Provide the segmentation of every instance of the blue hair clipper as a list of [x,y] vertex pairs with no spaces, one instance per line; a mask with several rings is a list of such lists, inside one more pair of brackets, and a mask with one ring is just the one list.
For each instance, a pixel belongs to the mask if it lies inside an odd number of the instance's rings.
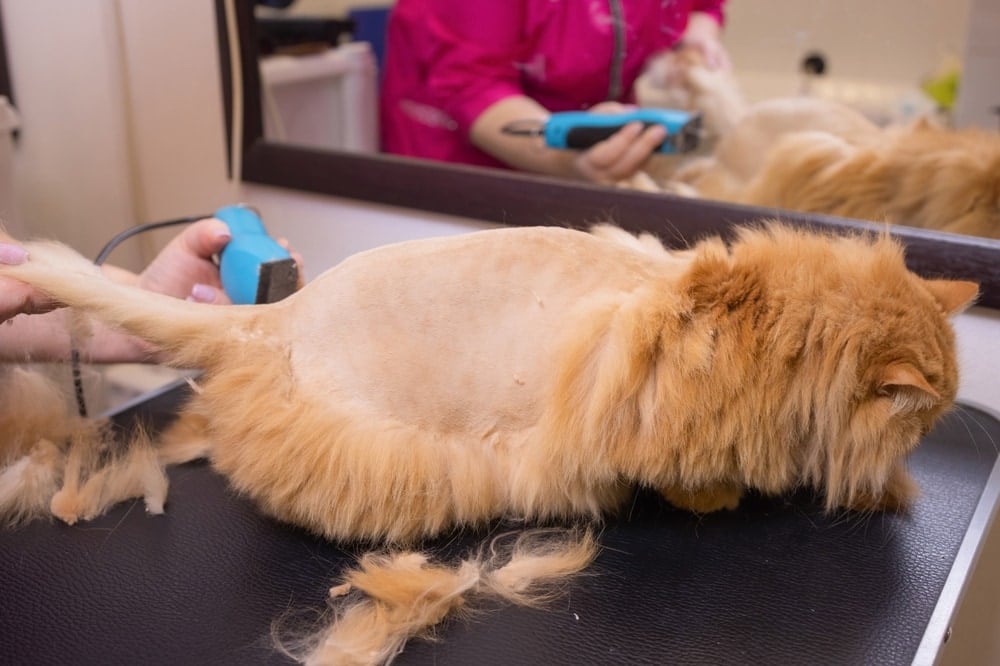
[[214,213],[214,217],[224,222],[229,228],[232,238],[219,254],[220,277],[224,291],[234,304],[270,303],[283,299],[297,290],[299,278],[298,267],[288,251],[269,236],[258,214],[252,209],[243,205],[234,205],[221,208]]
[[661,125],[667,130],[667,137],[657,150],[661,153],[672,154],[689,152],[698,147],[701,135],[701,116],[684,111],[668,109],[645,108],[623,113],[595,113],[584,111],[557,112],[552,114],[542,126],[530,126],[517,122],[509,124],[501,129],[506,134],[543,136],[547,147],[561,149],[586,149],[616,133],[628,123],[639,122],[647,127],[656,124]]

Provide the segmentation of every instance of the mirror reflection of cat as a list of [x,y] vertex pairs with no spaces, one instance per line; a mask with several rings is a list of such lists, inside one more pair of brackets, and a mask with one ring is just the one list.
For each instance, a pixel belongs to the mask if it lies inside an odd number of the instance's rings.
[[[890,121],[899,127],[910,126],[907,117],[935,112],[935,105],[955,105],[954,85],[949,88],[946,81],[954,81],[970,12],[976,3],[960,2],[945,7],[931,6],[907,9],[909,21],[905,36],[900,34],[891,6],[868,18],[868,32],[894,44],[892,51],[868,49],[869,38],[852,31],[849,43],[838,36],[845,21],[864,9],[849,3],[835,6],[798,4],[776,0],[752,10],[737,6],[727,8],[726,41],[732,46],[738,78],[754,88],[749,98],[755,103],[764,97],[794,96],[803,92],[802,86],[779,82],[777,74],[781,68],[778,58],[784,52],[789,80],[808,69],[810,76],[802,79],[815,82],[805,91],[817,96],[836,94],[839,99],[848,99],[848,83],[858,89],[854,95],[855,106],[881,127]],[[751,193],[733,193],[730,186],[690,188],[690,174],[682,181],[665,178],[663,165],[651,167],[648,180],[640,176],[630,185],[648,189],[819,212],[992,237],[997,236],[996,217],[989,214],[992,183],[980,177],[990,168],[973,166],[973,162],[989,159],[988,155],[963,159],[957,150],[944,157],[974,183],[968,187],[960,187],[957,176],[952,184],[934,183],[950,201],[872,201],[865,205],[843,206],[831,201],[844,193],[817,195],[804,202],[771,190],[766,197],[759,186]],[[345,14],[348,4],[333,0],[299,0],[284,12]],[[897,151],[893,156],[884,156],[882,162],[902,164],[908,149],[898,141],[884,142],[881,148]],[[921,77],[938,77],[940,85],[930,89],[930,79],[923,81],[934,96],[919,95],[905,96],[905,85],[918,92]],[[941,148],[945,139],[937,142],[926,131],[911,144]],[[808,129],[800,124],[780,130],[772,127],[768,143],[787,131]],[[833,132],[849,145],[856,145],[862,135]],[[362,131],[350,132],[342,129],[337,136],[366,136],[369,128],[361,127]],[[360,150],[375,149],[377,138],[364,141]],[[979,213],[961,208],[964,197]],[[352,117],[373,119],[375,113],[356,113]],[[976,139],[958,139],[960,145],[976,145]],[[898,97],[895,111],[889,108],[892,94]],[[873,84],[866,86],[860,76],[871,75]],[[943,53],[952,64],[944,71]],[[684,101],[668,101],[671,107],[680,106]],[[671,173],[679,166],[675,163],[665,168]],[[938,60],[943,71],[934,72]],[[824,126],[810,128],[825,132]],[[808,138],[799,136],[799,145]]]
[[880,127],[854,108],[835,101],[814,97],[777,98],[746,105],[733,78],[702,68],[696,60],[673,52],[660,59],[639,82],[639,94],[650,103],[682,105],[702,113],[714,146],[707,156],[686,160],[661,160],[651,165],[646,178],[624,183],[648,191],[665,191],[687,196],[899,224],[956,233],[1000,239],[1000,133],[974,128],[955,130],[927,118]]

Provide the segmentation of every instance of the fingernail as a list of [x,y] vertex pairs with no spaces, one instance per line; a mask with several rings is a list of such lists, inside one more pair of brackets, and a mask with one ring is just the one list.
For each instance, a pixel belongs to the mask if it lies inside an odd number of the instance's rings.
[[20,246],[6,243],[0,243],[0,264],[11,265],[15,265],[23,263],[27,259],[28,255],[27,250]]
[[228,225],[222,220],[212,217],[214,218],[208,218],[212,223],[209,227],[211,236],[218,239],[225,239],[227,240],[231,238],[231,232]]
[[192,288],[190,296],[190,299],[196,302],[205,303],[211,303],[215,301],[216,293],[217,293],[215,288],[211,286],[199,283],[197,283]]

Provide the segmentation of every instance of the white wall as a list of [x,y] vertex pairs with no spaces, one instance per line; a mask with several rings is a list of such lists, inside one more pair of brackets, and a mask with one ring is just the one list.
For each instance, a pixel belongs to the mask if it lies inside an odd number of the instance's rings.
[[993,129],[1000,127],[1000,3],[995,0],[972,0],[972,10],[968,25],[968,38],[965,47],[963,73],[956,113],[957,124],[961,126],[978,126]]
[[931,73],[948,57],[959,58],[963,55],[970,0],[753,0],[729,0],[726,11],[728,18],[724,39],[737,68],[796,74],[802,57],[807,51],[818,50],[829,55],[830,75],[887,82],[918,82]]
[[[214,3],[210,0],[172,0],[168,2],[149,2],[145,0],[116,0],[121,18],[121,43],[127,77],[126,94],[130,116],[137,222],[147,222],[210,213],[219,207],[242,200],[239,185],[229,180],[227,173],[225,131]],[[142,247],[147,258],[176,231],[166,230],[141,237]]]
[[237,188],[227,178],[219,60],[216,43],[217,30],[213,3],[206,0],[172,0],[168,2],[149,2],[145,0],[119,0],[122,29],[122,46],[128,79],[127,90],[135,158],[137,199],[140,203],[143,222],[176,217],[214,209],[233,200]]
[[[723,38],[733,60],[737,79],[748,102],[777,97],[809,93],[853,106],[879,124],[906,122],[936,110],[936,104],[920,88],[925,79],[957,65],[963,53],[969,1],[902,0],[731,0],[727,5],[727,23]],[[820,77],[804,77],[800,69],[803,58],[812,51],[824,54],[828,70]]]
[[[165,3],[130,0],[2,0],[12,79],[21,120],[21,136],[15,148],[17,202],[28,236],[58,238],[92,257],[117,231],[139,223],[208,212],[238,199],[239,187],[228,180],[214,6],[212,0],[174,0]],[[169,232],[157,238],[143,237],[121,245],[112,259],[117,263],[136,269],[152,256],[154,248]]]
[[[59,0],[3,0],[3,11],[11,75],[22,123],[15,154],[18,202],[27,232],[34,236],[58,237],[92,256],[113,233],[133,224],[136,207],[128,140],[128,114],[123,87],[123,56],[117,33],[116,4],[111,0],[89,0],[74,2]],[[121,256],[134,261],[136,257],[131,248],[123,248]]]

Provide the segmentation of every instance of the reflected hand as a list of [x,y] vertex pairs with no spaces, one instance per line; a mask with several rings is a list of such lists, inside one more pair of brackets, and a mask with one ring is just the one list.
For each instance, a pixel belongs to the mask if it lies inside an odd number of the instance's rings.
[[[626,125],[616,133],[581,153],[574,162],[574,168],[578,175],[593,182],[605,184],[614,184],[630,178],[642,169],[652,154],[667,137],[667,130],[660,125],[653,125],[644,128],[643,123],[633,122]],[[624,112],[633,108],[611,102],[606,102],[594,106],[591,111],[605,113]]]
[[697,12],[691,14],[688,25],[680,43],[685,48],[694,49],[700,53],[707,68],[714,70],[731,71],[732,65],[727,52],[720,41],[720,26],[712,16]]
[[213,257],[221,251],[232,237],[225,223],[213,218],[206,218],[187,227],[167,244],[139,276],[137,286],[150,291],[199,302],[224,304],[230,302],[221,288],[219,272]]

